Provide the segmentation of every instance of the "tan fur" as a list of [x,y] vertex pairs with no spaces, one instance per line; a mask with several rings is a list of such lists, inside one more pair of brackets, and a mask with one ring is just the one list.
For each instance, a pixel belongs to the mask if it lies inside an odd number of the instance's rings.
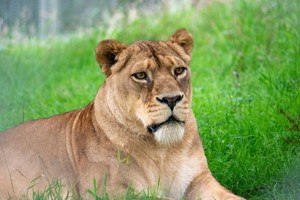
[[[152,189],[159,183],[159,195],[177,199],[184,197],[188,199],[242,199],[224,188],[212,176],[207,164],[194,115],[191,108],[192,93],[189,64],[193,45],[193,36],[184,29],[180,29],[173,34],[167,42],[145,41],[140,41],[128,46],[119,42],[111,40],[106,40],[98,44],[96,51],[96,58],[107,77],[97,94],[95,100],[83,109],[43,119],[28,122],[0,134],[0,199],[5,199],[18,197],[32,185],[35,191],[44,189],[52,181],[61,180],[64,185],[65,192],[74,186],[75,193],[82,195],[84,199],[92,198],[85,191],[93,188],[93,178],[99,187],[99,193],[103,192],[105,182],[107,192],[111,197],[119,195],[131,185],[138,191]],[[152,133],[149,128],[166,121],[172,116],[177,120],[163,124]],[[135,73],[145,72],[148,78],[142,79],[136,78]],[[186,70],[177,76],[174,70],[183,66]],[[171,97],[178,97],[173,108],[171,105]]]

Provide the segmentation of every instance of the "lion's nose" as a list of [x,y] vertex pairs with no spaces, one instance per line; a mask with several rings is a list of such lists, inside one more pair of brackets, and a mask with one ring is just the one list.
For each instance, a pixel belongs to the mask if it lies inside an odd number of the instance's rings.
[[178,96],[168,97],[161,97],[163,98],[156,97],[157,101],[162,102],[160,103],[167,104],[170,108],[172,110],[173,110],[176,104],[182,100],[183,96],[184,95],[176,95]]

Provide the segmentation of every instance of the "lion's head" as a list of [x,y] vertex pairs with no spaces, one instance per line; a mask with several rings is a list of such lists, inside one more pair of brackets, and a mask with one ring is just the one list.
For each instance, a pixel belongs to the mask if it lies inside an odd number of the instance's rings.
[[97,60],[107,77],[104,86],[109,88],[106,96],[109,108],[111,112],[119,122],[140,134],[153,135],[159,144],[172,144],[178,142],[183,138],[185,129],[185,122],[189,113],[192,94],[190,76],[191,73],[189,65],[193,44],[193,39],[191,34],[184,29],[178,29],[170,38],[167,42],[157,41],[140,41],[128,46],[119,42],[112,40],[106,40],[99,43],[96,49],[96,56]]

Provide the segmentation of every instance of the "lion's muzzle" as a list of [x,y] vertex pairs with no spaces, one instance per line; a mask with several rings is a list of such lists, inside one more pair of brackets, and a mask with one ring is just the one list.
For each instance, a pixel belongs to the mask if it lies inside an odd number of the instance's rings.
[[160,103],[167,104],[170,108],[172,111],[178,102],[179,103],[182,100],[183,96],[184,95],[175,95],[177,96],[169,97],[156,97],[156,100],[160,102]]
[[159,128],[160,128],[165,125],[172,124],[180,123],[180,124],[184,125],[184,122],[177,119],[173,116],[172,115],[169,119],[168,117],[168,121],[167,119],[166,121],[159,124],[153,124],[148,126],[147,129],[150,134],[154,134],[155,132],[159,130]]
[[180,121],[173,116],[172,116],[165,121],[159,124],[153,124],[148,126],[147,128],[148,132],[154,136],[157,142],[164,145],[177,143],[178,142],[183,138],[184,134],[185,127],[185,123],[182,121]]

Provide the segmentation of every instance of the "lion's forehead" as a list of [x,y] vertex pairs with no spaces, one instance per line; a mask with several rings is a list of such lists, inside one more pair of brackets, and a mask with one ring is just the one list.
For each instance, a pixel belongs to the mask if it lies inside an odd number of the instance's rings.
[[162,65],[165,68],[171,69],[175,67],[179,67],[187,65],[183,62],[183,61],[176,57],[172,56],[158,56],[159,60],[159,63],[158,63],[156,58],[149,58],[147,57],[141,58],[137,60],[131,64],[131,71],[148,70],[162,69],[161,68]]
[[154,54],[166,56],[167,55],[176,55],[176,53],[166,42],[158,41],[139,41],[135,43],[134,43],[129,46],[129,48],[131,48],[137,53],[142,52],[149,55],[153,55]]
[[135,68],[148,69],[152,69],[158,67],[165,67],[169,68],[188,65],[187,64],[169,45],[168,45],[164,42],[158,42],[140,41],[129,46],[128,50],[124,53],[123,58],[127,59],[126,64]]

